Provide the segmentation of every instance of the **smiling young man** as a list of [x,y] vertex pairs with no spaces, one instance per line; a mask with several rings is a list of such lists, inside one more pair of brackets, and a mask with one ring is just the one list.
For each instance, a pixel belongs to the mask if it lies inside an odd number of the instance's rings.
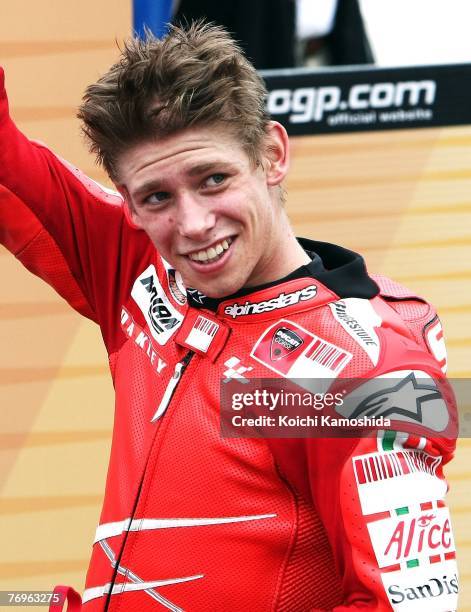
[[118,166],[118,187],[128,203],[133,223],[146,232],[162,256],[180,272],[186,286],[196,287],[207,296],[220,297],[230,295],[245,287],[252,287],[281,278],[311,260],[295,238],[282,205],[280,185],[288,170],[288,139],[285,129],[277,122],[268,122],[259,153],[261,160],[251,160],[236,135],[216,122],[211,126],[192,127],[160,139],[157,147],[153,140],[137,144],[121,154]]
[[[42,146],[28,141],[9,119],[6,92],[0,88],[0,164],[2,239],[27,267],[54,286],[72,305],[100,325],[109,356],[116,392],[116,416],[105,497],[83,596],[83,610],[141,611],[154,609],[255,611],[354,610],[455,610],[458,587],[451,526],[443,498],[447,489],[442,467],[453,456],[453,404],[443,374],[446,364],[440,324],[431,306],[391,281],[369,278],[362,257],[338,246],[295,238],[285,213],[282,183],[288,170],[288,140],[284,128],[265,115],[263,82],[229,36],[220,28],[197,23],[186,30],[174,29],[163,40],[129,41],[118,63],[86,91],[80,115],[92,148],[122,195],[104,190]],[[222,435],[220,427],[221,390],[233,384],[241,394],[253,378],[296,379],[311,392],[335,384],[338,377],[367,379],[358,400],[337,406],[334,417],[391,417],[396,429],[361,437],[242,438]],[[403,433],[412,422],[414,433]]]

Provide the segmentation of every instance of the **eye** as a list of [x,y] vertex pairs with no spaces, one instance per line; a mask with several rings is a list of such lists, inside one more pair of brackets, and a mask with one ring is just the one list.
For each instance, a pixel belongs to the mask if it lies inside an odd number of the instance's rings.
[[226,174],[220,173],[215,173],[207,178],[204,183],[206,187],[215,187],[221,185],[225,180],[227,176]]
[[160,191],[159,192],[155,192],[151,194],[144,199],[144,203],[149,204],[159,204],[163,202],[164,202],[170,198],[170,194],[168,192]]

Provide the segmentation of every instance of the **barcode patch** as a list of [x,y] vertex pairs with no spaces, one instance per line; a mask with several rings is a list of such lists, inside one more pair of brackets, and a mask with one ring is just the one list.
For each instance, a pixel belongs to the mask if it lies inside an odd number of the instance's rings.
[[305,358],[309,359],[331,370],[335,373],[339,373],[345,366],[351,357],[349,353],[340,349],[324,340],[317,338],[306,353]]
[[217,323],[203,316],[199,315],[185,341],[187,345],[199,351],[206,352],[217,333],[220,327]]
[[438,467],[441,462],[441,457],[434,457],[420,451],[397,451],[388,453],[374,453],[360,457],[354,459],[354,466],[357,482],[360,485],[380,481],[418,472],[420,472],[434,476]]
[[207,335],[214,337],[219,329],[219,325],[212,321],[202,316],[199,316],[195,323],[194,328]]

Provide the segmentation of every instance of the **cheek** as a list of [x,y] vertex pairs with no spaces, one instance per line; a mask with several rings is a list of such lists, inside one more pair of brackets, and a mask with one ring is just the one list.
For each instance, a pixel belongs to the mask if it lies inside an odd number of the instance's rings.
[[267,203],[259,200],[254,202],[254,204],[251,210],[251,216],[256,229],[256,231],[263,232],[268,231],[271,225],[273,209],[272,208],[271,203]]
[[144,230],[150,238],[156,248],[163,254],[170,250],[175,231],[174,219],[170,217],[160,217],[147,222],[144,228]]

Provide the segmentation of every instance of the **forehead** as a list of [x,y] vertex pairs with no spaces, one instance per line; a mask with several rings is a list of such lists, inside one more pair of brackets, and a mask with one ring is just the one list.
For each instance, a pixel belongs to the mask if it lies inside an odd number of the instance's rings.
[[249,159],[240,141],[231,133],[233,132],[219,126],[211,127],[189,128],[163,138],[151,139],[137,143],[122,153],[118,159],[118,174],[121,184],[127,184],[133,182],[152,173],[161,173],[166,176],[170,174],[183,173],[190,175],[212,168],[214,164],[220,163],[244,165],[249,163]]

